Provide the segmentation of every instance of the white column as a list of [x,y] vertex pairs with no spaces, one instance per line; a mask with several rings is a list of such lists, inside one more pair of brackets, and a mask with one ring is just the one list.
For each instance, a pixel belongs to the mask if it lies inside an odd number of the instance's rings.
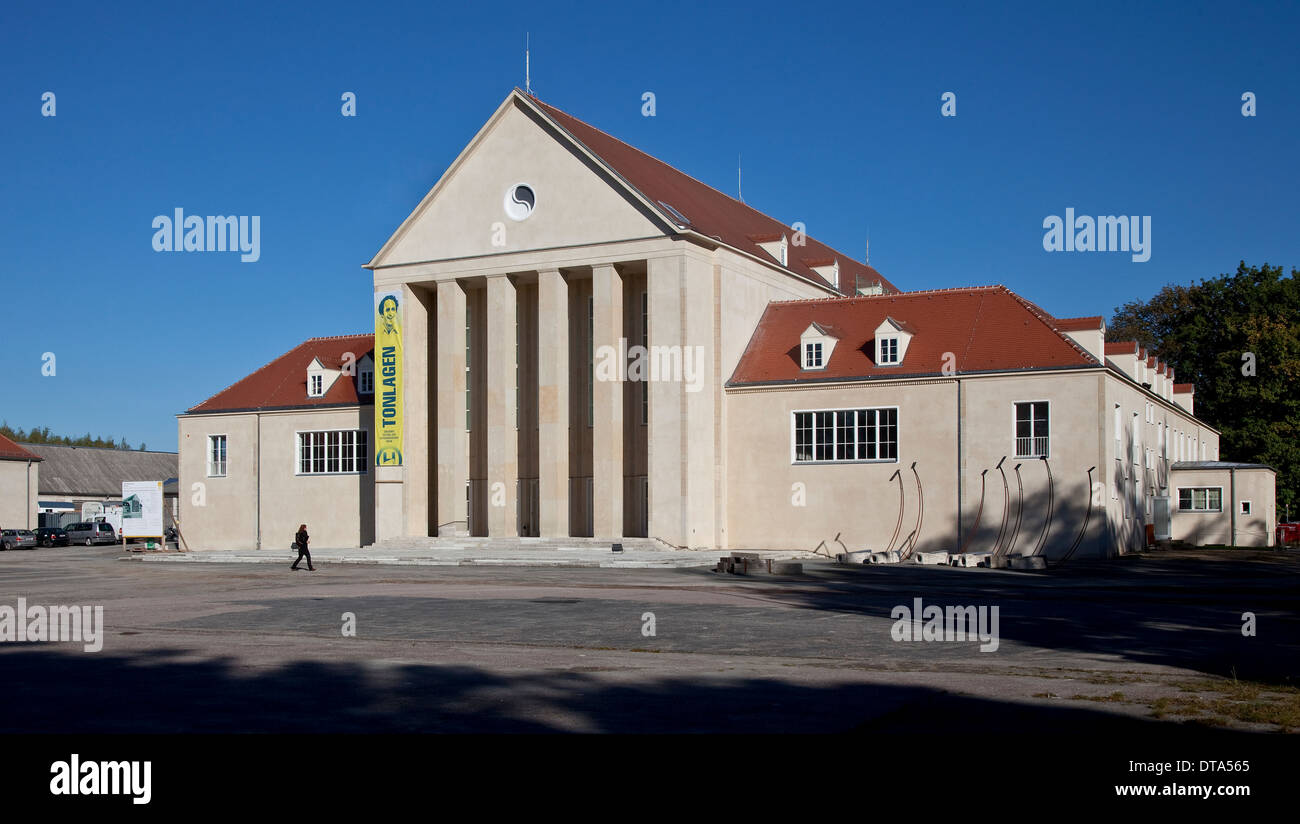
[[540,537],[566,537],[570,535],[569,514],[569,390],[568,323],[568,285],[559,270],[546,270],[538,272],[538,429]]
[[466,492],[469,474],[469,447],[466,426],[465,340],[466,302],[465,292],[454,279],[437,283],[437,382],[436,405],[438,459],[437,522],[439,535],[468,535]]
[[402,307],[404,418],[403,452],[405,504],[405,535],[429,536],[431,477],[432,473],[429,436],[430,365],[429,324],[433,294],[427,290],[404,285]]
[[[687,459],[684,432],[685,402],[682,383],[661,377],[649,382],[649,421],[647,434],[649,501],[649,535],[679,546],[686,545],[685,506],[685,463]],[[676,256],[668,258],[652,258],[647,261],[648,341],[651,353],[679,351],[683,341],[682,304],[684,257]]]
[[623,386],[620,340],[623,336],[623,280],[613,265],[593,266],[593,292],[595,361],[593,435],[593,535],[601,537],[621,537],[623,529],[624,467]]
[[488,488],[487,492],[488,536],[518,537],[518,524],[516,506],[518,470],[518,436],[516,426],[516,319],[517,315],[516,288],[508,276],[502,275],[487,278],[487,422]]

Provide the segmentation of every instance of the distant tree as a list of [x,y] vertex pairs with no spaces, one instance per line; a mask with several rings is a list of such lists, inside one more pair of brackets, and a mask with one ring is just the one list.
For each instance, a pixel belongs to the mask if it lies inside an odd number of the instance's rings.
[[[22,443],[96,447],[132,450],[131,446],[124,437],[117,441],[110,437],[93,436],[88,432],[83,436],[72,438],[68,436],[53,434],[49,427],[34,427],[30,430],[12,428],[5,420],[0,425],[0,434],[16,442]],[[142,442],[140,450],[145,450],[145,446]]]
[[1167,285],[1148,301],[1132,301],[1116,309],[1107,330],[1109,340],[1135,340],[1150,347],[1175,369],[1177,382],[1195,384],[1195,414],[1220,431],[1222,459],[1266,463],[1277,469],[1278,518],[1284,517],[1288,504],[1294,513],[1300,500],[1300,390],[1300,270],[1293,268],[1287,276],[1281,266],[1247,266],[1243,260],[1235,272],[1186,286]]

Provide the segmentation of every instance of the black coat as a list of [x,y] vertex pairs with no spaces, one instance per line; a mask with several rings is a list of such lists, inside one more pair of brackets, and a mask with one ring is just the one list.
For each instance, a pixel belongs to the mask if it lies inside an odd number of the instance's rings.
[[304,530],[299,530],[296,535],[296,541],[300,551],[305,552],[308,550],[309,534]]

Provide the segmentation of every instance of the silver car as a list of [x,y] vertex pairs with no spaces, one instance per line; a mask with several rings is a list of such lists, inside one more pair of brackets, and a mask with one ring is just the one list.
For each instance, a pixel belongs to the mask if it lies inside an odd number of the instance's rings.
[[68,536],[70,544],[83,543],[87,546],[98,544],[109,544],[116,543],[117,538],[112,525],[106,522],[83,522],[72,524],[64,528]]
[[35,533],[31,530],[9,529],[0,530],[0,549],[6,550],[15,549],[34,549],[37,544]]

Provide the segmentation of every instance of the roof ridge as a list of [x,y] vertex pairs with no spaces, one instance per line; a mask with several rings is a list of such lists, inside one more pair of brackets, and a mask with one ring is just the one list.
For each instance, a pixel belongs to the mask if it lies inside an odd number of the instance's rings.
[[770,301],[769,305],[806,303],[815,302],[831,302],[861,300],[886,299],[944,293],[969,292],[978,292],[994,290],[999,288],[1007,289],[1000,284],[967,287],[951,287],[871,295],[845,295],[809,298],[805,298]]
[[[781,220],[765,213],[655,156],[552,104],[526,92],[525,96],[544,109],[553,110],[580,123],[605,137],[669,170],[678,174],[726,199],[737,206],[743,207],[754,215],[772,222],[788,231],[794,230]],[[555,123],[565,132],[608,166],[628,185],[648,201],[658,204],[664,202],[650,196],[613,168],[612,164],[561,124]],[[867,268],[879,274],[868,262],[858,260],[803,231],[802,235],[806,241],[812,241],[828,251],[853,263]],[[781,268],[798,275],[789,265],[781,265]],[[703,234],[692,222],[687,227]],[[828,284],[835,289],[839,288],[837,284]],[[673,209],[678,209],[676,205],[668,204]],[[552,112],[545,112],[549,118]],[[688,222],[692,219],[687,215]]]
[[364,332],[360,333],[339,335],[314,337],[306,339],[304,343],[316,341],[320,341],[337,340],[346,338],[363,337],[373,337],[374,332]]
[[1097,363],[1102,363],[1099,359],[1056,326],[1058,320],[1030,301],[1004,286],[999,287],[1008,295],[1019,303],[1033,316],[1049,328],[1052,332],[1086,358]]

